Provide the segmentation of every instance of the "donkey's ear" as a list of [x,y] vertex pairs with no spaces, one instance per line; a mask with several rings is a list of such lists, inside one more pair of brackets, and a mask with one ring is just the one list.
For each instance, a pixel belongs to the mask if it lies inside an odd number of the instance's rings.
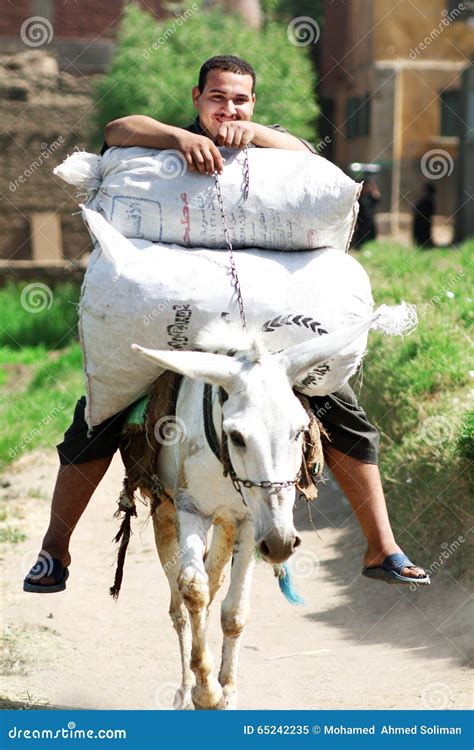
[[242,367],[241,363],[226,355],[203,352],[185,351],[169,351],[148,349],[132,343],[131,348],[154,362],[162,368],[176,372],[191,378],[203,381],[215,385],[222,386],[225,390],[229,390],[241,371]]
[[351,325],[342,330],[320,336],[317,340],[312,339],[288,348],[277,356],[279,363],[286,372],[290,381],[294,383],[302,378],[312,369],[318,365],[332,358],[341,352],[350,344],[368,331],[374,322],[374,315],[363,322]]

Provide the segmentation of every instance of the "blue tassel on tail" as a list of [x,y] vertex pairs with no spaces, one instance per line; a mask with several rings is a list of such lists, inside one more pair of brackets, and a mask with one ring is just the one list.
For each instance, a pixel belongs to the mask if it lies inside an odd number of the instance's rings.
[[304,605],[305,603],[303,599],[299,596],[293,587],[293,584],[289,567],[287,563],[282,563],[284,564],[274,566],[275,574],[278,578],[279,588],[287,600],[294,605]]

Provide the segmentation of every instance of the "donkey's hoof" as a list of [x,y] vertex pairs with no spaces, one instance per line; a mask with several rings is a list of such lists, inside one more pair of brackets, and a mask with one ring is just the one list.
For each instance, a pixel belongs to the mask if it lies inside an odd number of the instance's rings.
[[214,678],[210,678],[205,686],[195,686],[192,691],[192,699],[196,710],[224,710],[227,706],[227,702],[224,696],[222,688],[218,680]]
[[229,687],[224,686],[223,691],[224,696],[226,703],[225,710],[235,710],[237,707],[237,690],[233,687],[227,688]]
[[181,686],[176,692],[173,705],[174,710],[193,710],[194,707],[190,689],[186,689]]

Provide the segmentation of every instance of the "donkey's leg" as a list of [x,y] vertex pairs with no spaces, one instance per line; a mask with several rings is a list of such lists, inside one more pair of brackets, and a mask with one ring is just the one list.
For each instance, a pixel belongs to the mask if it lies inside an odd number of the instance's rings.
[[196,684],[192,690],[192,698],[196,709],[215,709],[224,707],[222,688],[218,681],[213,675],[213,659],[206,640],[207,608],[209,603],[209,590],[208,579],[204,565],[204,556],[208,531],[210,526],[210,519],[179,509],[178,513],[179,535],[182,554],[181,569],[178,580],[179,590],[188,610],[191,622],[192,638],[191,667],[196,678]]
[[169,612],[175,629],[177,633],[180,647],[182,670],[182,686],[177,690],[174,701],[174,709],[187,709],[193,707],[191,696],[191,691],[194,684],[194,676],[190,668],[191,648],[191,632],[188,614],[187,610],[182,600],[177,581],[180,568],[180,561],[181,555],[178,544],[176,525],[176,512],[172,502],[164,501],[157,508],[153,516],[153,522],[156,545],[160,560],[167,577],[171,594],[170,608]]
[[219,523],[214,526],[210,550],[205,562],[205,568],[208,576],[209,594],[209,608],[224,579],[224,569],[231,557],[235,530],[234,525],[230,523],[222,524]]
[[237,700],[236,679],[237,666],[241,636],[248,618],[250,593],[254,563],[254,550],[255,546],[254,531],[251,521],[246,519],[239,524],[236,529],[230,585],[221,609],[221,624],[224,636],[223,641],[221,669],[219,675],[219,681],[223,688],[224,694],[228,708],[235,708]]

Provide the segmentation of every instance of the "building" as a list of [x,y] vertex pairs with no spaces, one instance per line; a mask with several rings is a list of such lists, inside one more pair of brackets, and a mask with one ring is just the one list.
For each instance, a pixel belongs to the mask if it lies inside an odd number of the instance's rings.
[[447,0],[326,0],[324,30],[322,35],[321,72],[318,87],[324,120],[324,130],[332,140],[331,158],[345,170],[351,162],[376,162],[383,167],[377,180],[382,194],[379,223],[383,231],[399,236],[409,230],[413,208],[424,183],[431,180],[437,187],[438,223],[454,226],[458,211],[466,212],[466,202],[471,212],[474,187],[469,191],[460,177],[460,141],[470,136],[461,107],[463,74],[474,55],[474,2]]
[[[114,39],[126,0],[109,0],[101,4],[93,0],[4,0],[0,17],[0,103],[2,114],[0,126],[0,260],[10,265],[18,261],[60,262],[64,259],[74,261],[84,255],[90,246],[89,236],[78,212],[74,189],[52,175],[52,169],[76,148],[89,148],[94,110],[92,91],[94,76],[103,73],[114,48]],[[141,4],[158,17],[164,4],[156,0],[147,0]]]

